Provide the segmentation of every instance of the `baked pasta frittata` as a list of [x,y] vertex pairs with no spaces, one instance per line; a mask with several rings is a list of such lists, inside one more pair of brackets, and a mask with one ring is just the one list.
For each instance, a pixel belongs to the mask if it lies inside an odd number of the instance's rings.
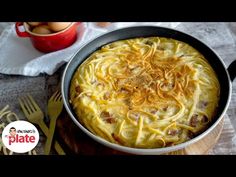
[[106,45],[89,56],[77,69],[72,79],[70,89],[70,102],[81,123],[90,131],[94,134],[111,142],[130,147],[141,148],[157,148],[171,146],[185,142],[204,130],[213,118],[218,104],[220,90],[220,86],[216,74],[202,54],[189,45],[183,42],[168,38],[158,37],[149,37],[147,38],[139,38],[117,41]]

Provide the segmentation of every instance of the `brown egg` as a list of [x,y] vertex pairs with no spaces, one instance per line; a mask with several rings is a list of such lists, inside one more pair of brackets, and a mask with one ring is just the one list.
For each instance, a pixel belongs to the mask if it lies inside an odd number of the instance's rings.
[[42,25],[35,27],[32,31],[33,33],[42,34],[51,34],[52,32],[47,25]]
[[30,25],[33,26],[37,26],[43,24],[43,22],[26,22]]
[[110,22],[97,22],[96,25],[100,27],[104,28],[110,25],[112,23]]
[[63,30],[68,27],[71,23],[72,22],[48,22],[48,25],[51,30],[57,32]]

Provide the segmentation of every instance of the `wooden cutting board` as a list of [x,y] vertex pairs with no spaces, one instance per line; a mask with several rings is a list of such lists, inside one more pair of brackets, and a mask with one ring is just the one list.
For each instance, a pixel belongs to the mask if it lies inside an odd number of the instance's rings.
[[[127,153],[120,152],[107,147],[102,145],[95,141],[80,130],[74,123],[64,109],[60,117],[58,118],[56,130],[56,137],[64,149],[67,154],[71,154],[92,155],[127,155]],[[212,149],[217,142],[223,129],[224,119],[222,119],[220,123],[214,128],[214,130],[205,137],[199,141],[183,149],[166,154],[168,155],[198,155],[207,154],[210,149]]]

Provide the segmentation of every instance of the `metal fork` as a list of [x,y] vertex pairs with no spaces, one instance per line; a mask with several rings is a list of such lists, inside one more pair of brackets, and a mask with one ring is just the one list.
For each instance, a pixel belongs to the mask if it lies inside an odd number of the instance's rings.
[[[46,136],[47,138],[49,135],[49,130],[47,126],[46,125],[43,120],[44,116],[43,112],[41,110],[37,104],[34,100],[31,95],[28,94],[26,97],[19,98],[19,102],[22,109],[27,119],[31,122],[40,126],[41,129]],[[58,154],[61,155],[65,155],[65,153],[64,151],[57,141],[55,141],[54,147]]]
[[56,91],[51,97],[48,102],[48,115],[50,119],[49,131],[49,135],[46,142],[45,147],[45,153],[47,156],[50,152],[52,142],[56,125],[56,122],[58,117],[62,111],[63,107],[63,105],[61,93],[60,91]]

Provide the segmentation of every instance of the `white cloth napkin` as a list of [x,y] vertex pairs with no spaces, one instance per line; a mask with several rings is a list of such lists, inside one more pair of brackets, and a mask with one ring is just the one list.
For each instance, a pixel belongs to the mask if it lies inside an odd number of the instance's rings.
[[[33,47],[29,38],[22,38],[18,37],[16,33],[14,24],[7,24],[0,36],[0,73],[7,74],[21,75],[30,76],[36,76],[42,73],[46,73],[51,75],[61,66],[66,62],[68,62],[76,51],[81,47],[81,45],[95,37],[108,31],[129,26],[144,25],[163,26],[173,28],[181,24],[177,22],[171,23],[163,22],[165,23],[149,22],[145,23],[137,22],[119,22],[113,23],[109,26],[105,28],[102,28],[95,25],[95,23],[85,23],[85,22],[81,24],[84,25],[84,32],[82,36],[78,38],[76,42],[68,48],[54,52],[48,53],[47,54],[40,52]],[[78,27],[78,30],[81,30],[81,27]]]

